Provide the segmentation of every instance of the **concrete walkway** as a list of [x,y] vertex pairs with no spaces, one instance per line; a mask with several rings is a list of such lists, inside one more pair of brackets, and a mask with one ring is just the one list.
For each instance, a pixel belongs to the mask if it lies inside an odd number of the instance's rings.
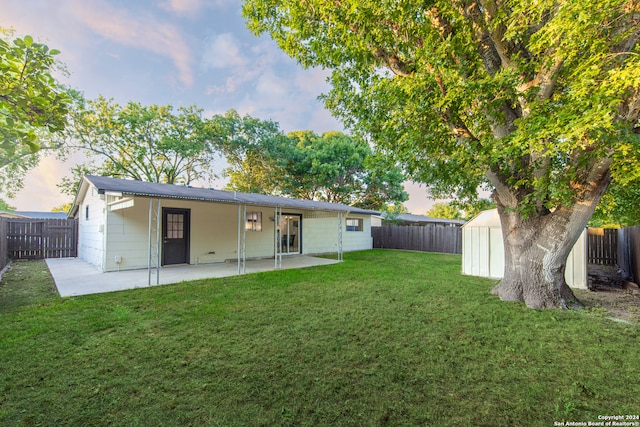
[[[94,266],[78,258],[53,258],[45,260],[61,297],[92,294],[148,287],[148,270],[144,269],[102,273]],[[213,264],[169,266],[160,268],[159,280],[157,280],[156,271],[152,269],[151,283],[153,287],[158,281],[160,285],[172,284],[192,280],[233,276],[238,274],[238,267],[236,263],[217,263]],[[334,260],[300,255],[282,257],[282,269],[300,268],[338,263]],[[274,270],[274,260],[270,259],[246,261],[246,273],[252,273]]]

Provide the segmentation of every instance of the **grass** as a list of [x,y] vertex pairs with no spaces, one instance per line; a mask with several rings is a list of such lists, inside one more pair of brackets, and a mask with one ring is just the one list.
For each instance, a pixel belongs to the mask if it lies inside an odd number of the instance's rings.
[[58,296],[56,289],[52,282],[51,276],[46,266],[45,262],[41,260],[32,262],[20,261],[14,262],[13,266],[7,276],[0,286],[0,313],[15,310],[21,307],[32,305],[48,301]]
[[[0,304],[0,425],[172,426],[177,425],[238,426],[242,425],[351,426],[405,425],[550,426],[556,421],[598,421],[598,415],[640,413],[640,331],[637,325],[618,324],[588,312],[535,311],[518,304],[501,302],[488,293],[495,282],[460,275],[460,256],[392,251],[369,251],[345,255],[345,263],[300,270],[288,270],[83,297],[36,299],[31,303]],[[0,287],[3,300],[22,269],[37,264],[17,263],[7,272]],[[52,286],[47,274],[34,275],[34,287]]]

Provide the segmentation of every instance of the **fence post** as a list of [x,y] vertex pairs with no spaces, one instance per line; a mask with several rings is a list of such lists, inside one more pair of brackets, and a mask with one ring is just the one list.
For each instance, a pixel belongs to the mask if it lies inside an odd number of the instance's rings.
[[8,226],[8,219],[5,217],[0,217],[0,271],[7,265],[8,261],[8,253],[7,248],[8,238],[7,234]]

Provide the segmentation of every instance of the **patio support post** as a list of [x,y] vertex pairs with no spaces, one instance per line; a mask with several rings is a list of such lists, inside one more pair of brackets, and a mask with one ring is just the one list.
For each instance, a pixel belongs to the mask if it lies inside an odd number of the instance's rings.
[[160,199],[157,199],[157,205],[154,212],[154,201],[151,197],[149,200],[149,231],[148,264],[148,286],[151,286],[151,279],[152,271],[155,267],[156,273],[156,285],[160,284],[159,283],[160,259],[161,223],[161,206]]
[[278,228],[281,224],[282,211],[281,207],[276,206],[274,212],[274,269],[282,269],[282,252],[281,247],[282,243],[281,236],[281,232],[280,234]]
[[339,212],[338,215],[338,244],[337,242],[338,248],[338,261],[342,261],[343,256],[342,237],[342,230],[343,216],[342,212]]
[[246,205],[242,205],[238,204],[238,244],[237,253],[238,271],[238,275],[246,273]]
[[161,203],[160,199],[157,199],[157,209],[156,216],[157,220],[156,225],[157,229],[156,234],[156,285],[159,285],[160,263],[161,263],[160,258],[160,247],[162,239],[162,226],[161,207]]

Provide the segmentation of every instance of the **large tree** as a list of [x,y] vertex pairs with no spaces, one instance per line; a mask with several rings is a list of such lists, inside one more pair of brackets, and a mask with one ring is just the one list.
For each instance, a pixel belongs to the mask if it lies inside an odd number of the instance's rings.
[[67,114],[70,100],[65,90],[60,87],[52,76],[58,67],[54,57],[60,52],[41,43],[36,42],[28,35],[21,38],[12,38],[12,32],[0,28],[0,189],[10,195],[22,186],[25,171],[37,164],[38,158],[36,154],[41,149],[59,148],[57,144],[52,142],[49,134],[61,132],[67,123]]
[[368,143],[360,138],[355,138],[340,132],[325,132],[321,136],[309,131],[299,131],[288,134],[291,141],[291,154],[286,164],[285,185],[286,193],[294,197],[351,205],[367,209],[381,210],[385,205],[405,202],[408,198],[402,183],[406,178],[397,167],[391,167],[374,156]]
[[284,172],[279,157],[284,150],[281,146],[288,143],[278,124],[270,120],[263,120],[246,115],[242,116],[234,110],[230,110],[224,114],[213,117],[212,122],[216,130],[218,146],[224,155],[228,164],[223,173],[230,179],[226,189],[243,192],[280,195],[279,186]]
[[217,152],[215,144],[215,130],[209,120],[203,118],[202,111],[194,106],[180,107],[175,112],[172,106],[144,105],[134,102],[130,102],[123,106],[101,97],[96,100],[86,101],[78,96],[66,134],[68,149],[81,151],[95,162],[80,166],[86,173],[87,167],[93,172],[101,175],[135,179],[143,181],[177,184],[188,184],[197,179],[209,179],[213,177],[212,165],[214,157]]
[[567,256],[612,179],[625,183],[640,175],[640,48],[640,3],[636,0],[478,0],[245,0],[244,15],[255,34],[270,33],[280,47],[304,66],[321,66],[332,70],[332,88],[325,98],[327,105],[352,128],[371,135],[379,148],[393,153],[415,180],[431,184],[436,196],[470,196],[483,183],[490,184],[501,217],[505,250],[505,277],[492,291],[504,300],[523,301],[531,308],[567,307],[577,300],[563,279]]
[[339,132],[327,132],[320,136],[311,131],[296,131],[284,136],[275,122],[263,121],[247,116],[241,117],[234,110],[221,117],[213,119],[220,124],[220,133],[228,136],[221,145],[230,166],[224,172],[229,178],[228,189],[239,191],[288,196],[304,199],[346,204],[369,209],[380,209],[387,203],[400,203],[408,199],[403,187],[404,176],[398,168],[388,168],[386,164],[377,161],[367,143]]

